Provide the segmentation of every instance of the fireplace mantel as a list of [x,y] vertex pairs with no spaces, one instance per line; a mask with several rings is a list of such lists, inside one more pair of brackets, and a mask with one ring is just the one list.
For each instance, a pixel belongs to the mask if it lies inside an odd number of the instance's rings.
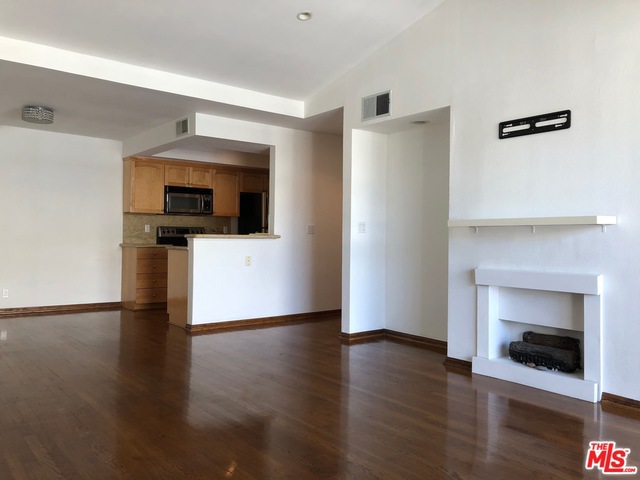
[[[472,360],[472,372],[522,384],[592,402],[600,401],[602,394],[602,305],[603,280],[601,275],[550,272],[486,269],[475,269],[475,280],[477,291],[477,355]],[[509,338],[509,322],[518,320],[500,318],[500,288],[529,290],[576,295],[582,296],[583,317],[578,328],[567,319],[557,319],[556,323],[550,323],[542,311],[539,316],[541,321],[528,319],[523,324],[530,325],[534,330],[536,325],[541,325],[584,332],[584,340],[582,345],[583,371],[574,374],[570,374],[534,369],[510,360],[507,351],[509,342],[516,339]]]

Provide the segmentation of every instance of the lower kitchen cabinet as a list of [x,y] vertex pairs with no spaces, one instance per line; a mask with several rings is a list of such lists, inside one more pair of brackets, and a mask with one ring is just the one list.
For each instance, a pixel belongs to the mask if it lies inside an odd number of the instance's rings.
[[122,301],[123,307],[132,310],[136,310],[160,308],[165,308],[167,300],[167,248],[147,247],[123,247],[122,262]]

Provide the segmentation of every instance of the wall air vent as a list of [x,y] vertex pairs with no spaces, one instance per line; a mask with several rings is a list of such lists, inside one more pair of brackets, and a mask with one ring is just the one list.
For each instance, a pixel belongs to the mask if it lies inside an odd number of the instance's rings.
[[385,92],[362,98],[362,119],[363,121],[390,115],[390,91]]
[[181,136],[189,133],[189,122],[187,117],[183,119],[176,122],[176,136]]

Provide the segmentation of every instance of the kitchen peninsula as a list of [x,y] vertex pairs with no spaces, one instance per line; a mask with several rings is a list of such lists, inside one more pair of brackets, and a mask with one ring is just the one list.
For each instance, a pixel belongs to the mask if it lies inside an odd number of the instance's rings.
[[233,235],[200,234],[187,236],[189,247],[168,247],[167,308],[170,323],[194,331],[212,329],[225,322],[252,320],[269,316],[269,309],[280,300],[272,279],[275,266],[271,261],[282,247],[282,242],[272,242],[281,236],[265,234]]
[[[167,305],[167,294],[168,256],[165,243],[161,237],[160,229],[168,229],[176,231],[192,229],[192,233],[219,235],[224,238],[243,238],[247,235],[237,236],[225,234],[238,232],[239,222],[245,227],[243,231],[266,231],[267,209],[265,200],[257,227],[246,221],[254,219],[252,210],[246,210],[241,201],[245,197],[268,199],[269,185],[269,169],[246,165],[268,163],[268,156],[259,155],[235,154],[234,159],[244,161],[244,165],[221,164],[171,159],[167,158],[134,156],[123,159],[123,229],[122,252],[122,305],[129,310],[154,309],[165,309]],[[213,202],[207,212],[188,210],[189,214],[185,214],[185,197],[196,189],[208,193]],[[169,199],[170,189],[183,189],[176,194],[178,204],[175,212]],[[187,243],[172,243],[179,246]]]

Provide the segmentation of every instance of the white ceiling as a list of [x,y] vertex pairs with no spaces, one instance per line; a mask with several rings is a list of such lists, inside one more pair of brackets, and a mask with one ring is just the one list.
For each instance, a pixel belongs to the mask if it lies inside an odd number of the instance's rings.
[[[193,0],[179,1],[157,0],[83,0],[3,0],[0,4],[0,33],[5,37],[218,83],[296,100],[303,100],[320,90],[437,6],[444,0],[280,0],[266,3],[262,0]],[[106,138],[122,139],[195,111],[310,130],[341,132],[341,114],[336,112],[305,120],[248,109],[200,98],[144,88],[8,61],[3,56],[0,60],[0,124],[30,127],[19,120],[19,109],[26,104],[50,105],[57,111],[54,125],[34,128]],[[295,14],[304,10],[314,13],[310,22],[299,22]]]

